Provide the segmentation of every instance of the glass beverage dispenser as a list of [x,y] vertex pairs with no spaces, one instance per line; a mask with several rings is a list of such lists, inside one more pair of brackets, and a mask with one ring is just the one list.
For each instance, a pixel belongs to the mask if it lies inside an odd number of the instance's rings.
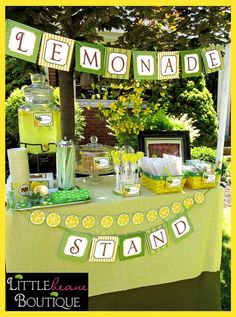
[[32,84],[24,89],[25,99],[25,104],[18,109],[18,117],[19,127],[20,143],[21,147],[26,147],[29,153],[37,154],[44,153],[51,153],[56,152],[56,143],[60,141],[61,137],[60,116],[60,108],[53,104],[53,89],[45,84],[45,80],[43,74],[33,74],[31,77]]

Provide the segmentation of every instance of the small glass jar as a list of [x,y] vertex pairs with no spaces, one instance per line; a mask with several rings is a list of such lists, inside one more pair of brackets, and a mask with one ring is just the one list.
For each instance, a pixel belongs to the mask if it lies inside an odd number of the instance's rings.
[[76,169],[76,172],[83,175],[90,175],[90,180],[96,181],[99,180],[98,175],[106,174],[110,173],[114,171],[111,155],[111,150],[113,149],[111,146],[99,144],[97,136],[93,136],[90,138],[91,142],[85,145],[80,146],[79,152],[79,156]]
[[61,190],[65,190],[74,189],[75,185],[75,148],[74,143],[72,140],[68,140],[65,136],[64,139],[59,142],[57,146],[56,158],[57,176],[58,189]]

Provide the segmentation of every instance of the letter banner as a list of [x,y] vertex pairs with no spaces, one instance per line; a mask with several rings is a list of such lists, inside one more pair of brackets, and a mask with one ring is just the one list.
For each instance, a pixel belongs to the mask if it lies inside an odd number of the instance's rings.
[[17,22],[10,20],[6,20],[6,34],[5,38],[6,54],[29,62],[36,63],[37,61],[40,44],[41,38],[43,33],[39,30]]
[[134,79],[137,80],[157,80],[157,53],[152,51],[146,52],[136,51],[132,51],[133,62],[134,72]]
[[64,37],[47,33],[44,33],[42,39],[40,52],[38,64],[44,66],[64,71],[69,71],[74,47],[74,40],[69,39]]
[[175,51],[169,52],[159,52],[157,53],[158,59],[158,80],[172,79],[179,78],[179,52]]
[[202,65],[201,50],[199,49],[195,49],[197,50],[182,51],[180,52],[181,60],[182,72],[182,76],[183,78],[192,77],[196,77],[201,75],[202,71]]
[[191,222],[187,214],[185,212],[184,214],[177,216],[169,220],[167,223],[168,230],[170,234],[173,241],[176,242],[180,241],[190,235],[193,231],[193,227]]
[[104,77],[108,78],[121,79],[127,79],[129,78],[129,74],[131,57],[131,52],[132,51],[123,49],[117,48],[106,48],[105,72]]
[[118,237],[116,236],[98,236],[100,237],[93,238],[93,241],[91,250],[90,255],[89,262],[114,262],[116,257],[117,250],[118,244]]
[[207,48],[202,48],[201,51],[204,64],[205,68],[205,72],[208,74],[209,73],[215,72],[221,69],[223,69],[223,60],[222,56],[221,51],[218,47],[214,46],[210,46]]
[[82,42],[76,42],[75,47],[75,65],[76,71],[90,73],[100,75],[104,75],[104,69],[105,53],[105,47],[102,45],[88,43]]
[[142,256],[144,256],[145,250],[144,251],[145,239],[145,233],[143,232],[139,232],[137,233],[120,236],[119,237],[119,257],[121,261],[123,260],[127,260]]
[[166,224],[162,224],[155,228],[154,228],[146,232],[146,236],[147,244],[148,244],[151,255],[153,255],[167,247],[170,246],[170,239],[167,228]]
[[87,260],[90,250],[92,242],[92,237],[91,235],[70,230],[66,230],[62,241],[60,245],[58,253],[59,257],[66,258],[64,259],[83,260],[81,261]]

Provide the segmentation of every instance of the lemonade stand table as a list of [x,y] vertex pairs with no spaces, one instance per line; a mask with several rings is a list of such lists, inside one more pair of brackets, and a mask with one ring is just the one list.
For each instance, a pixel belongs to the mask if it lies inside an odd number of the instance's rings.
[[[90,310],[220,310],[220,288],[219,275],[221,256],[223,189],[219,187],[207,191],[202,189],[205,199],[201,204],[195,204],[185,212],[192,225],[192,233],[179,241],[173,242],[161,251],[151,254],[146,244],[144,256],[122,261],[117,253],[114,263],[99,263],[89,262],[89,257],[83,261],[60,257],[58,250],[62,242],[66,229],[64,224],[67,216],[73,214],[79,217],[79,225],[73,230],[81,233],[85,233],[95,236],[120,236],[132,233],[147,232],[162,222],[160,217],[151,222],[147,217],[148,211],[153,210],[159,211],[162,206],[172,206],[174,202],[183,202],[186,198],[195,197],[196,191],[184,188],[184,193],[176,193],[161,195],[157,195],[142,187],[141,195],[136,197],[124,198],[112,193],[115,183],[114,176],[106,176],[95,186],[89,186],[92,196],[92,201],[87,203],[64,206],[55,206],[42,209],[46,215],[53,213],[59,214],[62,219],[60,226],[53,228],[44,223],[40,225],[35,225],[29,220],[32,210],[16,211],[8,210],[6,214],[7,225],[6,238],[6,264],[7,272],[89,272],[89,282]],[[113,224],[108,228],[101,227],[101,219],[106,215],[112,216]],[[90,228],[85,228],[82,223],[86,216],[93,216],[95,220],[94,226]],[[117,222],[121,214],[129,214],[129,222],[122,226]],[[141,224],[134,216],[138,213],[143,213]],[[170,212],[165,221],[169,221],[177,215]],[[82,179],[77,179],[77,183],[83,187]]]

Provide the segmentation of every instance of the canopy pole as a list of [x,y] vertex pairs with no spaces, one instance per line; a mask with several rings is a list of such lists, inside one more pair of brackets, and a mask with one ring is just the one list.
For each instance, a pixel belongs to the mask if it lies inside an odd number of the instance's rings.
[[224,59],[224,65],[222,83],[220,95],[219,92],[218,91],[218,96],[221,96],[219,100],[220,104],[218,104],[219,114],[219,129],[218,136],[217,149],[216,162],[221,161],[219,168],[221,168],[223,155],[225,136],[226,124],[227,118],[227,114],[230,102],[230,92],[231,82],[230,78],[231,72],[230,48],[230,44],[227,44],[226,47]]

